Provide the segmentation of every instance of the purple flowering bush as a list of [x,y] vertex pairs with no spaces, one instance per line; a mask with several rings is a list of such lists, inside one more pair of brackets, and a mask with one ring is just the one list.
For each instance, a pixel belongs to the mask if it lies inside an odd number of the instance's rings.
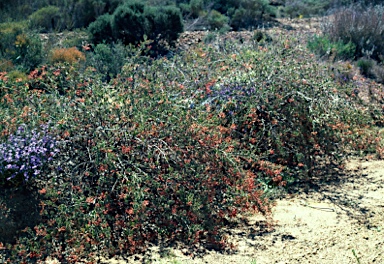
[[17,185],[23,182],[28,182],[31,177],[35,177],[41,174],[43,168],[59,151],[56,147],[55,138],[48,134],[48,126],[42,126],[42,131],[33,130],[29,132],[26,125],[19,126],[19,127],[14,135],[10,135],[7,141],[0,144],[0,184],[5,185],[8,183],[13,183]]

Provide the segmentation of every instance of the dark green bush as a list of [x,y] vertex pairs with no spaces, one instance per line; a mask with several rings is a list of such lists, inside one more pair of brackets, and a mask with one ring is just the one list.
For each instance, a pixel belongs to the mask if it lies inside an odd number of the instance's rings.
[[96,44],[105,42],[110,43],[114,40],[114,36],[112,30],[112,22],[113,16],[109,14],[105,14],[97,18],[97,20],[91,23],[88,28],[88,31],[90,34],[91,41]]
[[372,72],[374,64],[374,61],[371,59],[362,58],[357,61],[357,66],[359,67],[361,74],[362,74],[367,77],[372,77]]
[[113,15],[104,15],[100,17],[88,27],[92,39],[95,44],[106,42],[108,43],[120,41],[124,44],[138,44],[146,38],[152,40],[151,49],[153,55],[159,54],[164,54],[170,47],[174,46],[179,34],[183,31],[183,24],[180,10],[172,6],[148,6],[143,3],[136,1],[127,1],[116,9]]
[[325,24],[325,34],[327,34],[332,42],[342,41],[342,42],[347,43],[351,42],[356,46],[355,55],[356,58],[367,56],[378,61],[382,61],[384,54],[384,6],[380,5],[375,7],[371,6],[365,8],[360,5],[354,5],[354,6],[342,8],[333,14],[331,17],[330,23]]
[[265,0],[243,0],[239,2],[239,7],[235,9],[235,8],[230,9],[229,14],[230,12],[230,26],[235,30],[256,28],[261,25],[264,21],[268,21],[271,17],[275,16],[275,8],[269,5],[269,1]]
[[183,23],[180,11],[178,8],[172,6],[156,7],[151,7],[147,6],[145,10],[144,15],[148,24],[148,31],[144,33],[146,34],[150,40],[154,40],[154,45],[153,50],[162,54],[168,49],[167,46],[174,47],[175,42],[178,38],[179,34],[183,32]]
[[143,36],[149,33],[150,25],[144,14],[145,4],[134,0],[132,1],[130,0],[125,3],[117,8],[113,14],[112,20],[112,24],[114,35],[114,40],[119,39],[125,44],[136,44],[143,40]]
[[227,28],[229,27],[228,22],[229,24],[229,18],[219,12],[215,10],[213,10],[209,13],[208,18],[208,24],[210,29],[213,30],[219,30],[227,27]]
[[93,22],[100,16],[106,14],[112,14],[119,4],[123,2],[122,0],[100,0],[96,1],[92,0],[79,0],[75,1],[73,9],[68,18],[70,22],[74,28],[83,28],[89,26],[89,24]]
[[315,15],[321,15],[325,13],[331,6],[332,8],[331,1],[303,0],[288,0],[286,1],[285,2],[285,6],[284,10],[285,14],[291,18],[300,17],[309,17]]
[[31,28],[40,30],[42,32],[50,32],[54,30],[60,30],[62,25],[61,24],[61,17],[60,8],[56,6],[48,6],[38,10],[31,15],[29,16],[30,24]]

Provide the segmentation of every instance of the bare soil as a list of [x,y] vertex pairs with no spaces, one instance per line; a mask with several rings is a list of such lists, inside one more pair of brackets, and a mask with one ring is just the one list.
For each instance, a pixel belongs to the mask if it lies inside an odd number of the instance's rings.
[[222,253],[215,251],[206,251],[202,254],[188,255],[187,251],[179,248],[165,248],[151,247],[145,255],[130,256],[124,259],[103,259],[102,263],[120,264],[127,263],[234,263],[242,264],[285,263],[317,263],[321,264],[348,263],[384,263],[384,161],[370,161],[356,159],[348,161],[344,174],[331,176],[322,182],[315,183],[306,188],[302,186],[293,194],[288,194],[279,200],[273,210],[273,217],[275,224],[273,231],[265,231],[265,219],[261,216],[248,216],[236,226],[227,230],[228,239],[236,245],[236,250],[231,253]]

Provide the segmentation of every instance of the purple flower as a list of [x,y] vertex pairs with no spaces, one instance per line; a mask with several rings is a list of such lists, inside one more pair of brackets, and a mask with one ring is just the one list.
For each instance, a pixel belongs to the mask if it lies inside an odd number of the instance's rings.
[[24,181],[28,181],[30,176],[36,177],[40,174],[44,165],[51,160],[59,151],[56,147],[56,142],[53,136],[48,134],[48,126],[45,125],[42,132],[38,132],[34,130],[28,132],[25,125],[21,125],[14,135],[9,136],[7,142],[0,144],[0,175],[12,175],[6,179],[10,180],[18,175],[24,175]]

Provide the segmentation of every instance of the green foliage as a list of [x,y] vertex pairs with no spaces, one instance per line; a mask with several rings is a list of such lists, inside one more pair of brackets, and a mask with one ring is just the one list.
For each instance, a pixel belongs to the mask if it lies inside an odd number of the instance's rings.
[[124,45],[116,43],[118,44],[97,44],[94,49],[94,51],[87,54],[87,62],[88,66],[95,67],[97,71],[103,74],[110,74],[113,76],[119,74],[128,54]]
[[332,5],[332,1],[327,1],[307,0],[289,0],[285,1],[285,6],[284,11],[289,18],[302,17],[309,17],[315,15],[321,15],[325,13],[328,9],[333,7]]
[[329,37],[325,36],[319,36],[315,35],[315,36],[308,40],[307,47],[313,52],[320,56],[320,57],[344,59],[353,59],[356,51],[356,46],[353,42],[344,43],[343,41],[339,40],[335,42],[331,41]]
[[114,32],[114,38],[121,40],[126,44],[132,43],[136,44],[143,39],[144,35],[149,32],[150,25],[148,21],[145,16],[144,12],[145,4],[134,0],[132,1],[128,1],[124,4],[118,7],[113,14],[112,23],[113,28]]
[[333,42],[340,41],[347,43],[351,42],[356,46],[355,55],[356,58],[367,56],[378,61],[382,61],[384,57],[384,45],[383,41],[384,35],[384,6],[372,6],[365,8],[360,5],[356,5],[346,8],[342,8],[332,16],[330,23],[325,25],[325,32]]
[[54,30],[60,29],[61,25],[59,24],[61,23],[60,18],[60,11],[59,7],[53,6],[48,6],[43,8],[42,8],[33,13],[29,18],[31,28],[40,30],[40,32],[50,32]]
[[112,20],[113,16],[109,14],[105,14],[101,16],[100,16],[95,20],[97,21],[92,22],[87,29],[90,34],[91,41],[96,44],[105,42],[109,43],[113,41],[114,40],[114,36],[112,32]]
[[178,38],[179,34],[183,32],[183,23],[180,11],[178,8],[171,6],[165,6],[163,7],[147,7],[145,10],[145,17],[148,22],[149,26],[148,30],[145,34],[150,40],[154,40],[153,45],[153,51],[156,53],[162,54],[166,53],[169,46],[174,47],[175,42]]
[[206,1],[202,0],[191,0],[190,3],[190,10],[193,17],[198,17],[204,9],[205,4],[204,2]]
[[213,10],[209,13],[208,18],[208,24],[211,30],[218,30],[229,27],[228,22],[229,24],[229,18],[219,12],[215,10]]
[[372,77],[372,70],[374,65],[374,61],[370,59],[362,58],[360,58],[357,62],[357,66],[359,67],[361,74],[362,74],[367,77]]
[[2,58],[11,60],[14,64],[23,67],[25,70],[29,70],[35,67],[41,63],[43,57],[42,52],[42,44],[39,36],[33,33],[29,33],[26,29],[25,25],[20,23],[5,23],[0,25],[0,55]]
[[183,24],[180,11],[178,8],[171,6],[148,6],[143,3],[136,1],[127,1],[116,9],[113,15],[105,15],[98,18],[95,22],[90,25],[88,29],[92,36],[91,37],[95,44],[106,42],[107,43],[121,41],[125,44],[137,44],[147,38],[153,41],[152,48],[153,55],[158,55],[166,53],[168,48],[173,46],[178,36],[183,30]]
[[257,26],[261,25],[263,21],[268,19],[268,17],[273,16],[275,11],[270,5],[269,7],[269,1],[265,0],[243,0],[239,2],[239,7],[236,9],[232,8],[229,12],[231,13],[230,18],[230,26],[235,30],[246,29],[257,28]]

